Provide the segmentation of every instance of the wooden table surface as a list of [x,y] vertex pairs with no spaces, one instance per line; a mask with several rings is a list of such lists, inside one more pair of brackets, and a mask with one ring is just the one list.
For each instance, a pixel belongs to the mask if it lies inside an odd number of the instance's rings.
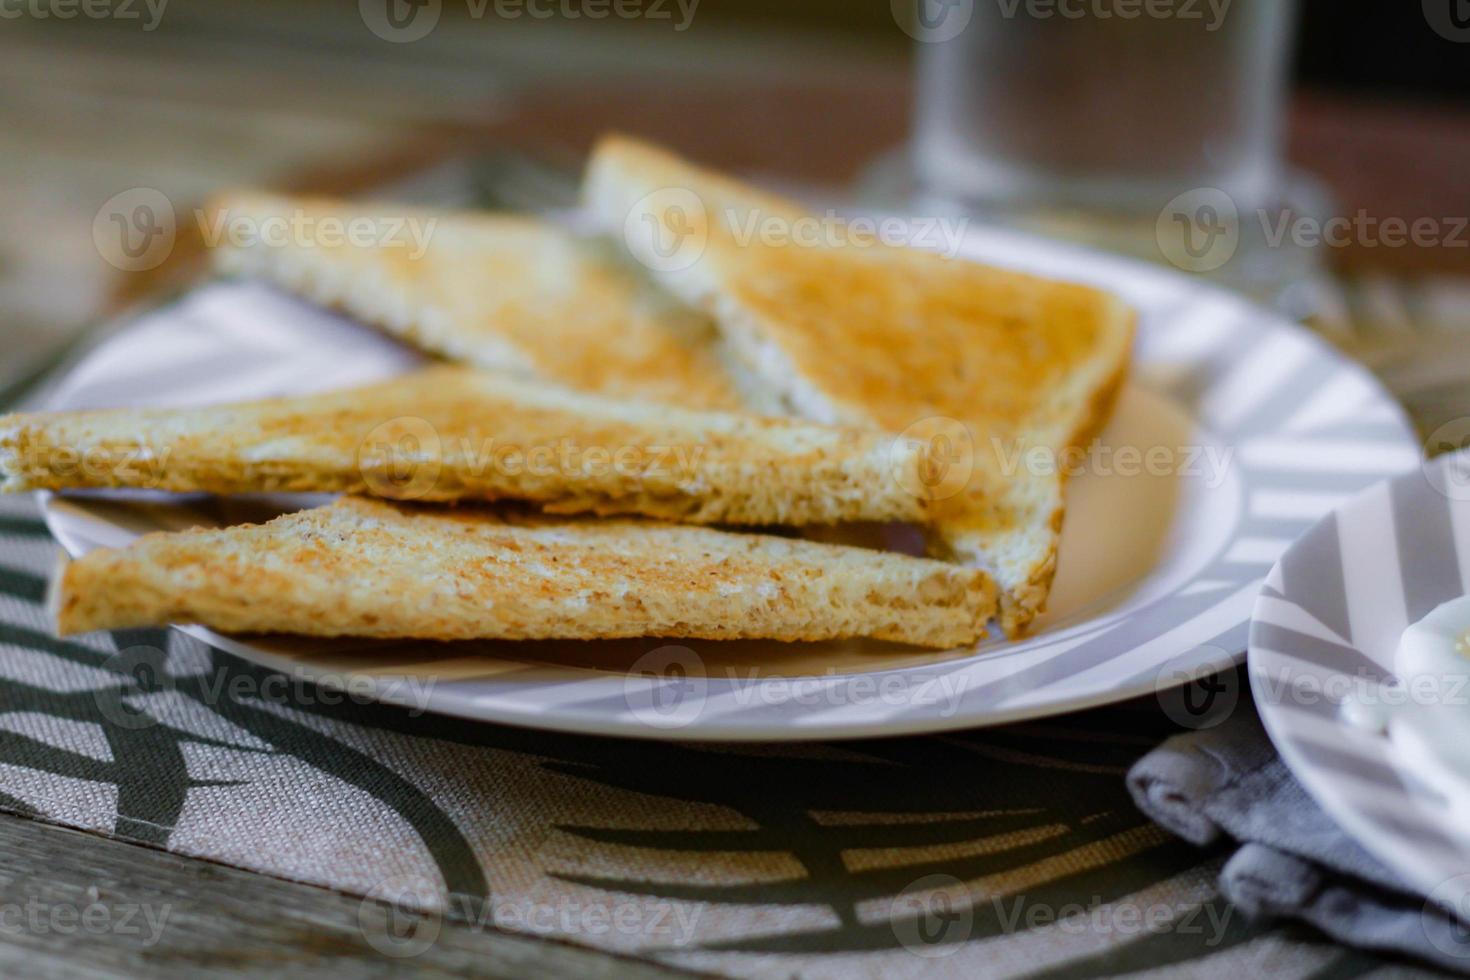
[[[573,165],[590,141],[609,127],[637,130],[725,166],[826,185],[850,180],[878,154],[902,143],[908,126],[907,65],[885,53],[812,49],[808,57],[791,59],[785,47],[758,48],[772,65],[692,52],[685,82],[642,79],[626,64],[617,84],[550,85],[535,56],[489,70],[426,50],[386,63],[376,53],[291,47],[263,54],[262,41],[185,22],[169,46],[94,31],[0,31],[0,157],[19,162],[0,173],[0,205],[11,219],[0,226],[0,303],[9,372],[18,379],[83,325],[115,309],[118,300],[160,288],[159,276],[123,276],[100,262],[89,240],[92,215],[105,198],[130,186],[161,186],[181,200],[198,199],[218,185],[262,183],[338,191],[366,188],[448,156],[518,147]],[[384,958],[366,942],[363,921],[381,913],[357,898],[10,816],[0,816],[0,973],[35,976],[253,974],[310,968],[337,976],[386,975],[403,970],[434,976],[669,976],[678,971],[560,943],[434,920],[399,926],[439,931],[429,951],[407,962]],[[1295,104],[1291,144],[1294,161],[1319,175],[1348,209],[1408,217],[1470,215],[1470,126],[1465,115],[1445,109],[1349,103],[1305,96]],[[156,937],[87,931],[26,917],[26,909],[86,908],[94,903],[169,911]],[[1414,276],[1470,271],[1464,249],[1346,250],[1335,258],[1346,265]],[[642,64],[651,56],[636,45],[621,56]]]

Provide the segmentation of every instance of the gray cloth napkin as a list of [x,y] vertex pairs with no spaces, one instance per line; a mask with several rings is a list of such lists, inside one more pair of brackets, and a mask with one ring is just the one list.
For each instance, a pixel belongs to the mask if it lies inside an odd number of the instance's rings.
[[1459,972],[1470,973],[1470,927],[1419,894],[1347,836],[1302,789],[1275,752],[1252,705],[1245,702],[1218,726],[1173,736],[1133,765],[1126,780],[1134,800],[1143,812],[1166,829],[1199,846],[1233,841],[1238,847],[1222,869],[1219,882],[1224,897],[1252,917],[1299,919],[1346,945],[1411,956]]

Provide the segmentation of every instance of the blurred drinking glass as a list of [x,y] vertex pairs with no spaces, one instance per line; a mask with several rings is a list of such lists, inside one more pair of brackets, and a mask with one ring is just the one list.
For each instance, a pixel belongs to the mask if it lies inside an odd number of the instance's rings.
[[[1176,207],[1181,235],[1193,221],[1215,239],[1222,221],[1235,221],[1233,242],[1250,247],[1258,216],[1279,205],[1287,192],[1282,156],[1284,95],[1296,10],[1295,0],[893,0],[896,13],[907,4],[905,28],[919,41],[914,171],[922,197],[1023,226],[1176,260],[1159,235],[1177,222],[1164,212]],[[1213,272],[1210,260],[1192,260],[1200,240],[1180,242],[1179,258],[1194,271]],[[1229,274],[1259,272],[1248,249]]]

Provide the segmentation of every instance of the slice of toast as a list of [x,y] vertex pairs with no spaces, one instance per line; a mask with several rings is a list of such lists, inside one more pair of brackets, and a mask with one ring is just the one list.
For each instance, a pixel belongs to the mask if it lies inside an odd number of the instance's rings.
[[932,464],[928,445],[868,428],[839,428],[786,419],[719,412],[696,412],[644,402],[614,399],[508,375],[441,365],[359,389],[242,404],[180,409],[117,409],[0,417],[0,490],[131,488],[210,493],[343,492],[422,501],[520,499],[556,512],[628,513],[698,523],[783,524],[924,520],[929,513],[925,476]]
[[712,313],[722,333],[722,356],[752,405],[831,423],[866,423],[931,439],[952,464],[935,489],[954,496],[956,506],[936,530],[939,550],[991,572],[1002,590],[1002,626],[1014,636],[1043,608],[1054,572],[1064,504],[1060,453],[1090,438],[1106,419],[1129,362],[1135,315],[1123,302],[1105,292],[882,243],[842,225],[633,140],[607,138],[594,153],[584,186],[585,203],[605,232],[619,239],[673,295]]
[[696,409],[741,408],[737,393],[711,352],[712,325],[707,318],[653,289],[616,249],[534,218],[473,212],[450,212],[236,191],[213,199],[202,222],[221,271],[263,278],[306,299],[341,310],[438,356],[491,369],[516,371],[585,390],[658,401]]
[[52,597],[60,634],[164,624],[199,624],[229,632],[433,639],[592,639],[646,636],[803,641],[866,636],[944,649],[976,642],[994,608],[994,589],[982,573],[941,562],[799,540],[645,521],[562,518],[477,507],[442,509],[348,497],[329,507],[284,516],[266,524],[147,535],[125,549],[96,551],[67,566]]

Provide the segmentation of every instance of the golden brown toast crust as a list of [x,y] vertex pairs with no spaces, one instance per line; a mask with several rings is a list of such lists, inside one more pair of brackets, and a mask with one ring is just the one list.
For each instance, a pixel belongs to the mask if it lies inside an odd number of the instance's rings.
[[[262,277],[305,298],[341,309],[433,354],[487,368],[520,371],[580,389],[701,409],[738,409],[742,403],[711,352],[712,327],[707,318],[652,290],[612,249],[535,218],[487,213],[437,211],[309,197],[291,197],[254,192],[234,192],[216,197],[207,208],[206,226],[220,230],[213,252],[222,271]],[[369,221],[381,240],[358,245],[311,230]],[[248,234],[249,230],[279,228],[288,220],[306,231],[285,235]]]
[[489,639],[590,639],[647,636],[804,641],[866,636],[940,648],[974,643],[994,610],[995,590],[983,574],[946,563],[806,541],[635,520],[580,520],[477,507],[444,509],[348,497],[333,506],[281,517],[269,524],[147,535],[125,549],[96,551],[67,566],[54,601],[60,633],[174,623],[205,625],[222,631],[444,640]]
[[518,499],[533,501],[554,512],[632,513],[698,523],[794,524],[925,519],[929,511],[922,476],[929,464],[929,449],[919,441],[895,439],[873,429],[836,428],[795,421],[620,401],[505,375],[439,366],[359,389],[237,405],[181,409],[111,410],[0,417],[0,490],[130,488],[212,493],[345,492],[421,501]]
[[[650,271],[666,289],[711,313],[721,329],[732,375],[763,389],[746,396],[762,405],[826,422],[875,423],[892,432],[968,431],[971,478],[937,531],[948,552],[993,573],[1002,587],[1003,625],[1014,636],[1042,610],[1054,571],[1063,510],[1061,468],[1036,473],[1029,453],[1059,453],[1103,424],[1128,365],[1133,332],[1133,311],[1103,291],[876,242],[775,242],[747,234],[753,211],[785,222],[805,214],[798,205],[752,190],[658,149],[613,137],[597,147],[583,189],[588,206],[609,233],[645,227],[690,227],[691,212],[704,236],[697,261],[675,272]],[[643,255],[644,244],[630,236],[629,251]]]

